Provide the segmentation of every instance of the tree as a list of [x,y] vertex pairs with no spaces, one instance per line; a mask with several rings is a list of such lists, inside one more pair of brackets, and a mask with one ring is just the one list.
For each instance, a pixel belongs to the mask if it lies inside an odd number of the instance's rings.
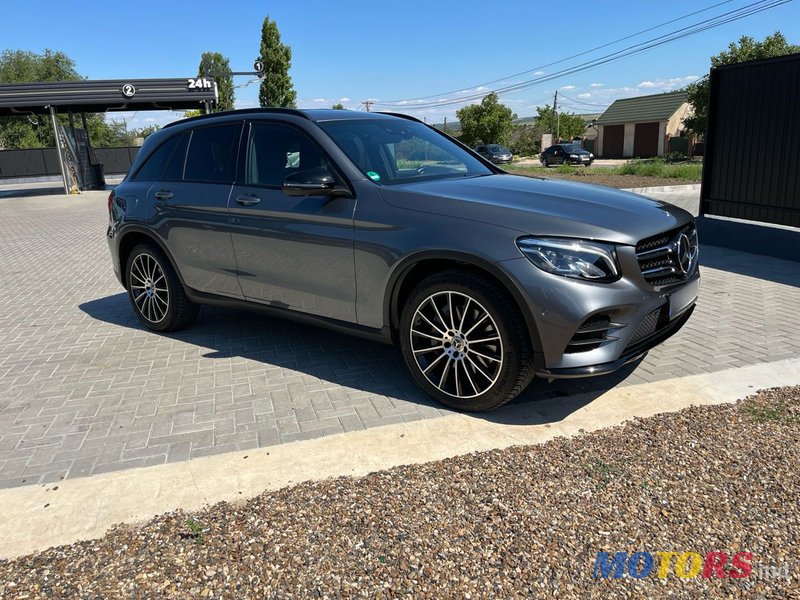
[[[760,42],[748,36],[743,36],[735,43],[730,43],[727,50],[711,57],[711,66],[715,68],[719,66],[760,59],[773,57],[800,52],[800,46],[790,45],[781,32],[777,31]],[[708,75],[687,87],[688,99],[694,113],[683,122],[686,128],[700,135],[704,135],[706,130],[709,87]]]
[[[52,81],[69,81],[82,79],[76,68],[75,62],[62,52],[46,49],[43,54],[20,50],[4,50],[0,56],[0,83],[22,83]],[[30,148],[56,145],[49,116],[41,115],[20,117],[8,117],[0,118],[0,146],[7,148]],[[107,124],[102,114],[90,114],[86,116],[90,139],[94,147],[131,145],[133,137],[126,131],[124,122]],[[68,122],[66,115],[59,115],[57,120],[65,126]],[[82,126],[81,120],[77,119],[76,125]]]
[[144,139],[160,130],[160,126],[155,124],[131,131],[134,138],[140,138]]
[[205,52],[201,55],[201,59],[198,71],[198,77],[213,77],[217,85],[218,99],[213,112],[219,112],[233,110],[235,103],[235,97],[232,73],[229,59],[218,52]]
[[493,92],[483,98],[480,104],[475,104],[459,109],[456,114],[461,126],[462,134],[459,140],[468,145],[474,145],[482,143],[494,143],[505,144],[512,129],[512,121],[516,116],[511,109],[498,102],[497,94]]
[[[72,60],[64,53],[46,49],[43,54],[20,50],[4,50],[0,56],[0,83],[22,83],[42,81],[64,81],[81,79]],[[0,118],[0,147],[11,148],[25,148],[39,147],[55,144],[49,117],[41,115],[22,117],[10,117]]]
[[266,16],[262,26],[262,34],[259,59],[264,63],[263,77],[259,92],[259,102],[261,107],[275,107],[296,108],[296,95],[289,72],[292,55],[291,48],[281,42],[280,34],[276,23]]
[[561,139],[570,140],[575,137],[582,137],[585,132],[586,126],[586,122],[578,115],[571,113],[554,111],[551,106],[541,106],[537,108],[536,125],[540,135],[543,133],[552,133],[557,135]]
[[336,102],[338,103],[333,104],[331,108],[337,110],[346,110],[343,104],[339,102]]

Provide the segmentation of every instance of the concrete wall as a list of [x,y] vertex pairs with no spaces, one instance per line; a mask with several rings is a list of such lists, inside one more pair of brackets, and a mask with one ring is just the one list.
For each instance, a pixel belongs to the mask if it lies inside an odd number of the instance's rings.
[[634,141],[635,127],[635,123],[626,123],[624,127],[623,155],[623,157],[633,157]]

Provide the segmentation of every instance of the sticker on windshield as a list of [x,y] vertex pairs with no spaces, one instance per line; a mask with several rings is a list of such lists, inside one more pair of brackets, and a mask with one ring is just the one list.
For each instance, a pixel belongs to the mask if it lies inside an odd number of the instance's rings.
[[381,178],[379,174],[373,171],[369,171],[365,174],[369,177],[374,181],[380,181]]

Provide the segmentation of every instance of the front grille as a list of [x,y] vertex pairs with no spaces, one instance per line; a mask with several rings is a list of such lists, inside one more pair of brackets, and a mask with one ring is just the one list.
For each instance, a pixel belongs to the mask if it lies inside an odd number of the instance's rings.
[[620,325],[612,323],[610,318],[606,315],[595,315],[586,320],[578,329],[565,349],[565,353],[569,354],[589,351],[597,348],[605,342],[616,340],[619,338],[609,336],[609,330]]
[[[650,284],[656,287],[679,283],[686,280],[694,271],[697,261],[697,235],[695,225],[691,222],[690,224],[641,240],[636,247],[637,259],[644,279]],[[679,254],[679,242],[684,234],[688,237],[690,249],[693,253],[692,258],[682,266]]]

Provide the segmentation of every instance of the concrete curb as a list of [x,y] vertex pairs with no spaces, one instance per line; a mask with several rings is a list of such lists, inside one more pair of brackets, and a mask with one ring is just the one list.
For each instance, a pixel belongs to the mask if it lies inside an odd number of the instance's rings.
[[632,418],[677,411],[690,406],[732,402],[762,388],[800,384],[800,359],[792,359],[706,374],[614,389],[597,396],[587,394],[509,407],[483,416],[455,414],[440,418],[382,427],[254,450],[207,457],[191,461],[123,471],[49,484],[0,490],[0,557],[9,558],[80,540],[100,537],[115,523],[138,523],[174,509],[195,510],[219,501],[237,501],[293,484],[342,476],[362,476],[374,471],[405,464],[418,464],[474,452],[525,444],[539,444],[558,436],[569,436],[619,424]]
[[678,193],[682,194],[689,193],[700,192],[701,188],[701,184],[689,184],[685,185],[663,186],[631,188],[624,188],[624,191],[628,191],[640,194],[663,193]]

